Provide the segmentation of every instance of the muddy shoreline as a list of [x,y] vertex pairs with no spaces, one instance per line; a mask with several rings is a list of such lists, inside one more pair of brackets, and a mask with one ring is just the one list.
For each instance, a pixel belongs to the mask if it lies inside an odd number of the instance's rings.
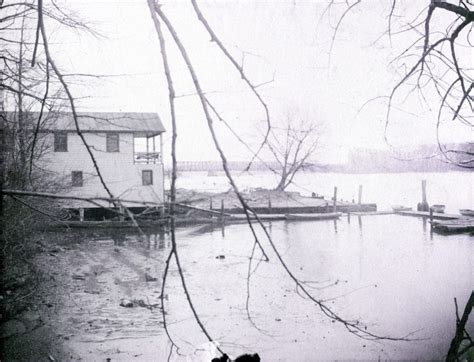
[[[185,275],[200,314],[215,338],[235,356],[247,352],[257,352],[268,360],[301,360],[424,358],[443,358],[453,334],[452,295],[462,296],[470,280],[464,271],[469,269],[469,259],[453,251],[453,242],[462,250],[471,250],[468,237],[456,236],[450,241],[424,231],[421,220],[392,215],[373,218],[332,221],[296,222],[279,221],[269,224],[269,229],[288,261],[293,263],[300,277],[314,283],[318,297],[333,300],[331,304],[346,315],[360,317],[381,333],[400,335],[422,328],[419,337],[428,337],[433,330],[434,343],[428,339],[414,343],[369,342],[348,334],[345,329],[332,323],[300,297],[276,262],[262,263],[250,286],[251,324],[245,311],[248,258],[253,238],[245,225],[222,226],[218,223],[176,229]],[[36,255],[29,265],[33,266],[22,285],[11,289],[9,296],[26,301],[16,315],[3,314],[2,329],[7,318],[14,317],[24,328],[2,340],[2,360],[48,361],[77,360],[166,360],[171,346],[163,331],[160,297],[164,262],[170,247],[169,235],[162,229],[146,230],[146,236],[140,235],[133,229],[114,229],[66,230],[35,235]],[[172,334],[182,349],[171,360],[184,360],[191,355],[196,360],[209,361],[204,356],[209,347],[189,312],[176,269],[171,268],[165,299]],[[450,261],[461,260],[464,266],[445,283],[442,265]],[[417,261],[424,254],[428,277],[419,285]],[[417,240],[393,236],[402,223],[408,230],[406,235],[425,235]],[[392,299],[394,289],[413,292],[403,302]],[[416,303],[421,298],[430,298],[430,304]],[[8,303],[7,294],[3,293],[2,306]],[[441,306],[447,306],[444,314],[438,315]],[[443,255],[442,259],[428,259],[433,255]],[[405,269],[411,278],[402,277]],[[22,279],[19,271],[15,279]]]

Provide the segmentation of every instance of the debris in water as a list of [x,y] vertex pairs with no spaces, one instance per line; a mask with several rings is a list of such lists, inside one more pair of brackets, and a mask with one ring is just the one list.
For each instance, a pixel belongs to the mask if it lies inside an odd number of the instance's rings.
[[159,307],[159,303],[154,304],[148,303],[141,299],[135,299],[131,300],[123,298],[122,297],[120,304],[120,306],[128,308],[132,308],[137,306],[150,309]]
[[84,275],[73,274],[72,277],[72,279],[79,280],[85,280],[86,278],[86,276]]
[[145,281],[148,282],[152,282],[157,281],[157,278],[152,276],[147,273],[145,273]]
[[132,308],[134,305],[132,301],[125,299],[122,298],[120,304],[120,306],[130,308]]
[[86,290],[88,289],[84,290],[84,293],[93,294],[100,294],[100,292],[96,290]]
[[216,259],[222,259],[220,260],[225,259],[225,255],[220,255],[216,256]]

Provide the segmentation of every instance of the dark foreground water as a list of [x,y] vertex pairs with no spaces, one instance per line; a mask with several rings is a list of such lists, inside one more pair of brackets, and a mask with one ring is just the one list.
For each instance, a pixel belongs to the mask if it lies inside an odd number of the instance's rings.
[[[247,225],[221,226],[180,229],[177,234],[180,255],[187,283],[197,310],[209,332],[225,351],[234,356],[246,352],[258,352],[264,361],[305,361],[336,359],[440,359],[446,354],[455,329],[454,296],[462,309],[474,285],[474,239],[468,235],[443,236],[430,233],[429,225],[421,219],[394,215],[343,218],[339,221],[277,222],[266,224],[284,259],[298,278],[304,281],[315,297],[323,300],[344,318],[360,320],[372,332],[381,336],[400,337],[408,335],[417,341],[367,341],[352,335],[340,324],[331,322],[313,303],[297,294],[294,284],[281,267],[261,232],[262,242],[271,257],[270,262],[257,263],[258,258],[252,265],[252,275],[248,284],[249,256],[254,243]],[[153,235],[141,242],[137,236],[117,233],[113,236],[79,236],[66,252],[63,263],[55,266],[68,281],[64,285],[63,309],[58,310],[56,324],[65,344],[85,360],[166,360],[170,345],[163,332],[160,309],[124,308],[119,306],[120,298],[138,298],[151,304],[158,303],[164,260],[169,249],[168,234]],[[191,316],[176,270],[173,266],[169,277],[166,305],[170,333],[180,350],[172,355],[172,360],[195,361],[208,361],[210,347]],[[157,282],[145,282],[145,273],[159,278]],[[85,279],[71,279],[74,275],[84,275]],[[472,316],[469,328],[474,327]]]

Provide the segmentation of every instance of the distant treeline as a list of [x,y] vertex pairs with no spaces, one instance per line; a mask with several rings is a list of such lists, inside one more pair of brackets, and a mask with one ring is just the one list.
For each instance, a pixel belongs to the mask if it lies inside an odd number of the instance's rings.
[[340,166],[343,172],[357,173],[394,172],[435,172],[458,171],[469,171],[469,169],[459,167],[456,163],[462,161],[466,158],[465,152],[474,152],[474,144],[470,143],[444,145],[446,152],[441,152],[438,146],[430,145],[419,146],[417,149],[407,150],[403,152],[401,150],[393,151],[385,151],[366,149],[360,149],[356,150],[349,155],[349,160],[347,164]]
[[[463,155],[451,152],[447,154],[449,160],[442,154],[437,146],[423,146],[413,150],[399,153],[369,149],[358,149],[350,153],[347,164],[322,164],[315,161],[306,163],[303,169],[307,171],[320,172],[354,173],[421,172],[471,171],[469,169],[461,168],[455,165],[452,161],[459,161]],[[204,171],[211,172],[222,171],[222,165],[221,161],[182,161],[178,163],[178,171]],[[256,161],[251,164],[250,171],[267,171],[272,170],[279,171],[280,165],[276,162],[266,162]],[[242,171],[247,169],[249,161],[228,161],[228,168],[233,171]],[[474,144],[469,143],[446,145],[447,149],[474,152]]]

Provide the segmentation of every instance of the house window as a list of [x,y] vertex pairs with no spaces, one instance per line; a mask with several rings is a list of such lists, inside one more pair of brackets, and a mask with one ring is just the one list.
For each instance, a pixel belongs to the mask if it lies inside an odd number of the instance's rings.
[[152,170],[142,170],[142,185],[153,185],[153,174]]
[[106,136],[106,151],[109,152],[119,152],[119,134],[117,133],[107,133]]
[[81,171],[72,171],[71,175],[72,179],[72,186],[75,187],[82,187],[83,185],[83,172]]
[[67,152],[68,150],[68,140],[67,133],[65,132],[55,132],[54,135],[54,152]]

